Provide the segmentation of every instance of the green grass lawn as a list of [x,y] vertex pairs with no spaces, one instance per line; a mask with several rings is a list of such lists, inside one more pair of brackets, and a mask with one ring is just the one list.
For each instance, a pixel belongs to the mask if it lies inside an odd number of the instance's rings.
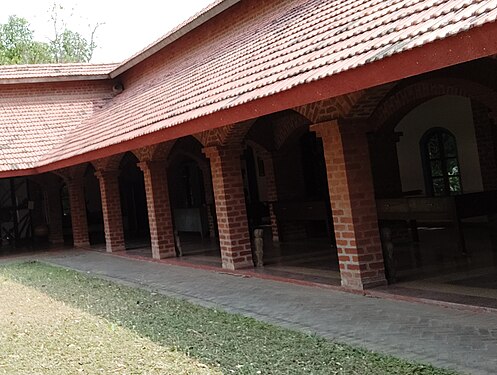
[[83,274],[39,263],[19,263],[0,267],[0,374],[238,374],[454,374],[452,372],[381,355],[257,321],[253,319],[202,307],[180,300],[163,296],[152,292],[120,285]]

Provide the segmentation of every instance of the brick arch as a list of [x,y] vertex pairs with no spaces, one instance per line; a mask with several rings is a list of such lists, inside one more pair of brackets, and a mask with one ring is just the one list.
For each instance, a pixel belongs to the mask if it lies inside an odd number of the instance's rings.
[[140,162],[151,161],[165,161],[168,157],[172,148],[173,148],[177,140],[173,140],[150,146],[143,147],[139,149],[133,150],[132,153],[137,157]]
[[218,128],[208,130],[198,134],[194,134],[194,138],[198,140],[204,147],[226,145],[241,144],[246,135],[255,121],[256,120],[249,120],[243,122],[225,126]]
[[[192,135],[193,136],[188,136],[177,139],[171,146],[168,153],[167,159],[174,158],[176,154],[180,154],[187,155],[191,158],[197,161],[198,157],[203,158],[202,149],[204,146],[199,140],[199,138]],[[205,163],[208,163],[206,158],[201,160]]]
[[293,108],[293,110],[299,113],[311,122],[315,124],[340,118],[348,117],[355,105],[364,95],[364,91],[359,91],[320,101]]
[[362,91],[362,95],[358,97],[356,101],[349,111],[342,117],[346,118],[361,119],[366,119],[370,118],[372,114],[378,106],[383,99],[387,96],[398,83],[397,82],[387,84],[375,87]]
[[84,163],[69,167],[52,171],[52,173],[62,178],[66,183],[69,181],[81,178],[83,178],[85,173],[88,166],[88,163]]
[[198,164],[201,169],[205,168],[209,168],[209,163],[207,159],[204,159],[198,155],[195,155],[194,153],[184,150],[178,150],[171,154],[167,161],[167,166],[172,165],[180,156],[186,157],[194,161]]
[[289,116],[281,117],[279,119],[275,120],[273,125],[274,129],[274,145],[276,150],[280,150],[287,145],[292,143],[296,139],[309,130],[309,126],[312,122],[307,118],[296,111],[292,111],[293,115]]
[[486,107],[493,115],[497,114],[497,93],[488,87],[476,82],[462,79],[431,79],[417,82],[402,88],[394,91],[382,101],[372,114],[370,120],[377,130],[384,129],[393,130],[400,120],[412,110],[421,104],[431,99],[441,96],[449,95],[466,97]]
[[205,146],[204,141],[204,133],[206,132],[201,132],[203,133],[192,134],[191,136],[197,140],[202,146]]
[[50,172],[52,173],[60,178],[64,181],[64,183],[69,179],[71,178],[68,168],[64,168],[66,169],[55,170]]
[[115,171],[119,170],[120,165],[121,161],[125,154],[126,153],[121,153],[119,154],[113,155],[109,157],[104,158],[93,161],[91,163],[96,171]]
[[[201,171],[203,179],[203,184],[209,229],[211,234],[215,234],[215,216],[213,215],[214,209],[212,205],[214,201],[212,178],[209,160],[205,158],[204,154],[202,152],[203,145],[202,144],[197,137],[192,136],[191,138],[185,137],[178,141],[170,152],[166,164],[169,173],[173,168],[175,163],[179,161],[181,157],[186,157],[194,161]],[[197,150],[192,151],[190,146],[195,142],[199,144],[194,146],[199,146]]]

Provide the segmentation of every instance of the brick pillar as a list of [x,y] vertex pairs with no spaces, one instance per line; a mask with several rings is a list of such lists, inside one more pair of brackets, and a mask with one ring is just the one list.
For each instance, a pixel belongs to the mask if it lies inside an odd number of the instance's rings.
[[341,124],[336,121],[312,125],[311,130],[316,132],[323,142],[330,196],[338,253],[342,286],[354,289],[361,289],[386,284],[383,258],[379,232],[372,175],[366,131],[366,127],[359,124]]
[[144,175],[144,179],[146,194],[152,252],[153,259],[162,259],[176,256],[172,218],[168,189],[167,173],[165,166],[165,162],[158,162],[145,161],[138,164]]
[[279,240],[279,233],[277,219],[274,209],[274,203],[278,201],[276,182],[275,174],[274,169],[274,163],[272,158],[270,154],[265,157],[263,159],[265,167],[266,178],[267,196],[269,202],[269,211],[271,223],[272,237],[273,241],[278,242]]
[[237,147],[223,146],[213,146],[204,149],[205,156],[210,159],[214,197],[215,201],[220,243],[222,262],[223,268],[234,270],[242,268],[253,267],[250,237],[249,233],[245,199],[241,169],[241,163],[240,158],[241,152],[241,148]]
[[50,243],[55,244],[64,244],[63,231],[62,206],[61,201],[60,187],[57,184],[57,186],[50,186],[45,190],[46,194],[46,199],[48,219],[49,231],[49,239]]
[[83,178],[70,180],[67,184],[70,204],[73,239],[73,243],[74,247],[86,247],[90,245],[89,238],[88,228],[86,207],[84,187],[84,183]]
[[124,236],[120,198],[118,175],[118,171],[108,171],[99,170],[95,174],[99,181],[101,196],[103,217],[106,245],[107,252],[116,252],[125,250]]

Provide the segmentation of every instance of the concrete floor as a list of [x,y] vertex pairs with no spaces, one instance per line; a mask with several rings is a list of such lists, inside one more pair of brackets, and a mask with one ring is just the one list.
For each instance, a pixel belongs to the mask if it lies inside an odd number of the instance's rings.
[[[497,256],[496,247],[491,231],[483,225],[468,224],[464,228],[469,256],[464,256],[456,251],[457,245],[451,228],[419,228],[420,242],[416,243],[409,241],[396,244],[394,253],[397,270],[397,282],[381,291],[399,296],[412,297],[466,305],[497,309]],[[265,239],[264,268],[255,270],[260,274],[335,286],[341,285],[336,251],[327,238],[321,238],[273,244],[270,238]],[[181,234],[181,240],[183,255],[179,260],[188,264],[221,268],[219,247],[216,239],[204,238],[190,234]],[[135,255],[150,256],[150,249],[142,247],[128,252]]]

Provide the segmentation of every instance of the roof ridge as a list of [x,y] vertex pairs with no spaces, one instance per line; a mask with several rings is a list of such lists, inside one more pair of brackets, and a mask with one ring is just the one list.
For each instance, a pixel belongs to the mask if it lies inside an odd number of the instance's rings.
[[80,62],[71,62],[69,63],[51,63],[29,64],[10,64],[0,65],[0,70],[6,69],[33,68],[53,67],[60,66],[66,67],[83,66],[115,66],[121,63],[102,63]]
[[240,2],[242,0],[216,0],[192,16],[179,24],[162,36],[118,65],[115,70],[111,72],[111,78],[115,77],[134,66],[165,47],[189,32],[194,29],[213,18],[225,10]]
[[91,80],[106,79],[110,79],[110,73],[119,65],[115,63],[57,63],[53,64],[33,64],[11,65],[0,65],[0,84],[27,83],[34,83],[60,81]]

